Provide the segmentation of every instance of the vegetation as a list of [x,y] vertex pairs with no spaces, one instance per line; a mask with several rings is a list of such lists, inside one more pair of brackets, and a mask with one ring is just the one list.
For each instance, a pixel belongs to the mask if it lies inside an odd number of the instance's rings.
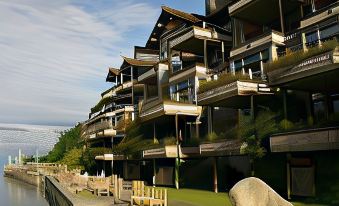
[[336,40],[325,41],[321,46],[312,47],[314,48],[309,48],[307,51],[301,50],[294,52],[292,52],[288,51],[285,56],[281,57],[276,60],[275,61],[264,64],[264,69],[265,73],[266,73],[283,68],[296,66],[298,64],[302,61],[314,56],[327,52],[332,50],[338,46],[339,44]]
[[112,102],[112,97],[105,97],[107,98],[103,98],[96,104],[98,105],[96,105],[92,108],[91,109],[91,113],[95,113],[100,111],[103,107],[105,105],[111,102]]
[[82,162],[81,163],[82,153],[82,149],[76,148],[74,148],[67,152],[63,158],[59,161],[58,162],[58,163],[67,165],[69,169],[83,169]]
[[240,135],[244,142],[240,152],[243,154],[247,154],[250,158],[252,170],[252,175],[254,175],[254,163],[255,159],[260,158],[264,156],[266,152],[265,148],[262,145],[263,140],[278,130],[277,124],[276,123],[276,119],[277,115],[270,111],[264,111],[259,113],[255,119],[252,119],[252,117],[244,117],[240,120],[239,131]]
[[81,126],[79,123],[78,125],[70,129],[60,133],[59,141],[54,145],[53,149],[49,152],[47,156],[43,157],[40,159],[41,161],[52,162],[56,162],[60,161],[64,158],[67,153],[73,149],[78,149],[82,148],[83,145],[79,143],[82,140],[80,139],[81,133],[80,135],[81,130]]
[[118,154],[133,154],[140,151],[147,149],[153,148],[158,144],[155,144],[153,138],[148,138],[147,135],[151,134],[150,128],[146,125],[145,124],[141,124],[140,119],[137,119],[126,126],[126,135],[124,139],[116,146],[113,148],[113,152],[117,153]]
[[245,74],[245,75],[239,72],[239,73],[234,74],[232,73],[225,73],[219,76],[217,80],[205,82],[206,81],[201,82],[201,86],[200,84],[199,89],[198,93],[202,93],[215,88],[225,85],[229,84],[238,80],[250,80],[250,76],[247,74]]
[[95,157],[101,155],[105,154],[110,153],[112,152],[110,148],[98,147],[96,148],[87,148],[83,153],[81,159],[81,163],[84,167],[85,171],[86,171],[90,174],[94,174],[96,171],[96,166]]
[[169,205],[173,205],[194,206],[230,206],[232,205],[230,201],[227,193],[219,192],[221,193],[215,193],[211,191],[198,190],[194,189],[182,189],[178,190],[173,188],[166,188],[168,192]]

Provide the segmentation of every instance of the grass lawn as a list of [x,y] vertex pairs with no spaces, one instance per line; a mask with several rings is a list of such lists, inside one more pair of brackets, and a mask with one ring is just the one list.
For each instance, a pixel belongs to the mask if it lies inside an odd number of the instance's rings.
[[[183,189],[177,190],[173,188],[166,188],[168,192],[168,200],[169,206],[232,206],[228,196],[228,193],[223,192],[221,193],[215,193],[210,191],[190,189]],[[291,203],[295,206],[325,206],[329,204],[313,203],[309,199],[307,202],[303,203],[303,201],[299,201],[293,202]]]
[[223,192],[224,193],[216,193],[209,191],[199,190],[187,189],[183,189],[177,190],[173,188],[167,188],[168,192],[168,194],[169,206],[178,206],[228,206],[232,206],[228,197],[228,194]]

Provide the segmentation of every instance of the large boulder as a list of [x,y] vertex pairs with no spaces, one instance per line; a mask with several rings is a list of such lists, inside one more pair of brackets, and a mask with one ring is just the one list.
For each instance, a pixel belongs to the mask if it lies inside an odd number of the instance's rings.
[[229,196],[233,206],[293,206],[292,204],[285,200],[269,186],[266,183],[259,179],[254,177],[250,177],[242,180],[235,184],[229,192]]

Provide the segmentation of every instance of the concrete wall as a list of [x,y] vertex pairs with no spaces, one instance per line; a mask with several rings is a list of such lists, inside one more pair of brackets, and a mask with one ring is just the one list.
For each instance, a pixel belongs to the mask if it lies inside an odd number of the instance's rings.
[[80,205],[72,198],[72,194],[64,188],[52,177],[46,176],[45,179],[45,197],[48,202],[50,206],[67,206]]

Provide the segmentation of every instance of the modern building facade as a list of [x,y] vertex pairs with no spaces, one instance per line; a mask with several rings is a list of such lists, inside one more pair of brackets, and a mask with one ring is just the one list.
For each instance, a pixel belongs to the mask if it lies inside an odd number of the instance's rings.
[[[104,164],[108,174],[115,173],[127,179],[144,179],[148,184],[191,187],[218,190],[230,189],[238,180],[253,174],[262,179],[284,196],[289,198],[300,197],[325,196],[328,192],[339,193],[338,188],[331,187],[332,182],[339,184],[339,127],[339,85],[337,81],[339,74],[337,41],[339,29],[338,19],[339,3],[333,0],[242,0],[231,1],[206,0],[206,12],[204,16],[180,11],[164,6],[148,39],[145,47],[134,47],[134,58],[123,57],[123,63],[119,69],[110,68],[106,80],[114,86],[103,93],[101,103],[91,112],[90,117],[84,124],[84,134],[91,147],[100,146],[113,148],[112,153],[97,156],[98,164]],[[254,125],[259,114],[269,111],[275,114],[276,130],[261,142],[267,153],[252,166],[249,156],[241,152],[246,145],[239,129],[243,118],[251,118]]]

